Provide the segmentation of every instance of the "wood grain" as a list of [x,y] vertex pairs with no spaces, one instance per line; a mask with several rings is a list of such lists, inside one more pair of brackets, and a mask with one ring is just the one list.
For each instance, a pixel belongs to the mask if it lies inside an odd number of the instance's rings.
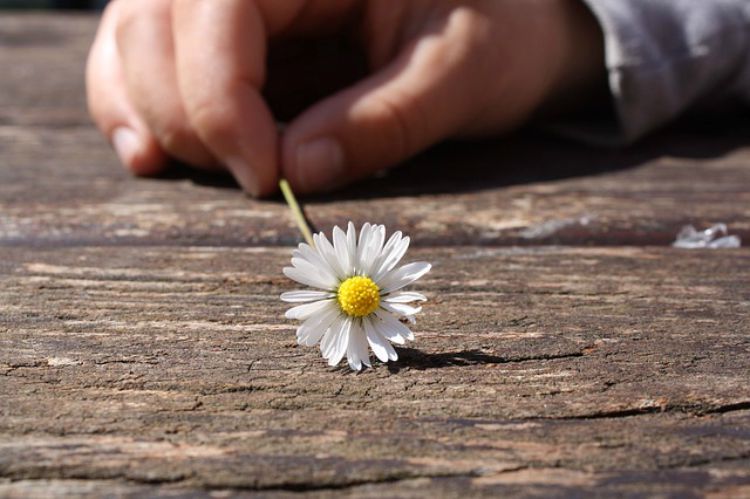
[[[647,482],[674,493],[729,489],[750,479],[750,384],[749,298],[750,258],[743,252],[702,253],[636,249],[489,249],[473,247],[418,250],[411,257],[433,261],[437,266],[420,287],[430,298],[415,344],[400,350],[401,361],[357,374],[326,367],[316,348],[295,347],[293,325],[284,320],[278,294],[293,287],[278,271],[289,258],[289,249],[165,248],[6,249],[2,271],[0,369],[4,402],[0,418],[0,475],[39,488],[38,480],[94,479],[115,481],[118,487],[154,484],[150,492],[187,488],[296,491],[320,489],[410,495],[430,490],[456,496],[467,487],[478,494],[513,493],[519,487],[569,493],[596,490],[618,493],[642,492]],[[13,482],[5,490],[26,490]]]
[[436,267],[418,286],[430,299],[416,328],[417,342],[399,350],[400,362],[356,373],[327,367],[316,349],[298,347],[278,295],[294,286],[280,274],[299,235],[281,202],[248,200],[225,178],[175,170],[162,179],[133,179],[119,168],[109,147],[87,121],[81,74],[96,20],[88,16],[0,16],[0,66],[14,69],[0,80],[0,497],[221,497],[234,496],[411,497],[750,496],[750,254],[746,251],[677,251],[668,245],[683,224],[729,223],[731,231],[750,241],[750,155],[746,122],[729,126],[681,125],[629,150],[595,150],[531,132],[495,143],[443,145],[388,175],[335,194],[305,200],[309,215],[318,228],[369,220],[407,231],[417,246],[408,258],[430,260]]

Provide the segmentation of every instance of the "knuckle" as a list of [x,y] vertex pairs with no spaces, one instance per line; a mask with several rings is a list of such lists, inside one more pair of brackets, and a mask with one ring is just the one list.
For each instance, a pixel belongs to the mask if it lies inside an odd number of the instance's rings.
[[115,17],[115,28],[114,26],[115,39],[120,43],[124,43],[132,39],[134,42],[141,39],[140,33],[144,27],[150,26],[154,19],[154,13],[156,13],[160,3],[152,0],[120,0],[107,7],[113,9],[112,15]]
[[180,123],[173,121],[166,122],[154,127],[154,133],[159,143],[164,150],[171,154],[177,154],[189,144],[196,141],[194,134],[184,123]]
[[378,121],[389,124],[385,129],[388,134],[389,145],[393,155],[399,159],[406,157],[414,152],[415,142],[415,121],[414,119],[415,113],[412,105],[406,104],[406,99],[399,99],[381,95],[373,99],[372,104],[374,107],[375,116]]
[[219,106],[218,107],[213,99],[201,99],[191,104],[188,111],[190,124],[196,132],[208,142],[213,142],[225,137],[229,136],[233,133],[232,126],[231,116]]
[[[133,9],[130,9],[121,7],[116,10],[116,15],[117,17],[114,29],[115,38],[119,44],[121,44],[129,39],[130,35],[134,30],[135,25],[139,22],[139,18],[135,13]],[[113,7],[117,7],[117,3],[111,7]]]

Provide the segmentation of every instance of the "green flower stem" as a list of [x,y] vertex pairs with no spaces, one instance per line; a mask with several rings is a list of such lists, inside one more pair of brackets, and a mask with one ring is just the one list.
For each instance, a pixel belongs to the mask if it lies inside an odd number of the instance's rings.
[[292,212],[293,217],[305,240],[312,247],[314,247],[313,237],[304,215],[288,182],[284,179],[282,179],[279,184],[282,193]]

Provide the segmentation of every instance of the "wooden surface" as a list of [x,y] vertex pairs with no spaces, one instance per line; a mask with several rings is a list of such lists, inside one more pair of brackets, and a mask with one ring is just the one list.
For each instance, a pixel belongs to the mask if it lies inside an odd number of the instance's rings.
[[96,19],[84,17],[3,15],[0,19],[0,360],[0,497],[103,496],[223,497],[256,493],[269,496],[456,497],[476,496],[573,497],[580,496],[749,497],[750,490],[750,254],[747,250],[687,251],[668,247],[681,225],[723,222],[750,243],[750,145],[748,124],[681,126],[628,151],[600,151],[530,134],[497,143],[443,146],[390,175],[305,203],[312,222],[325,231],[348,220],[380,222],[408,232],[416,244],[409,258],[433,261],[435,268],[417,287],[430,297],[410,348],[399,348],[400,362],[357,373],[327,367],[316,349],[295,347],[293,324],[284,320],[279,294],[294,287],[280,273],[298,236],[282,202],[247,200],[227,179],[177,172],[165,179],[134,179],[125,174],[86,116],[81,75]]

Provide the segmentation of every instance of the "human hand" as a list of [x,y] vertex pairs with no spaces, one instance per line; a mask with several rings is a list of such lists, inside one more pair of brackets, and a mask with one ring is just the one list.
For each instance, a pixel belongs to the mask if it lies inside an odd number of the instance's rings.
[[[580,99],[603,74],[602,40],[598,25],[579,0],[133,0],[114,0],[105,12],[89,58],[87,80],[89,106],[95,122],[114,145],[123,163],[137,174],[148,175],[163,171],[170,156],[196,167],[229,170],[245,190],[256,196],[272,194],[281,175],[300,193],[323,191],[394,165],[445,138],[498,134],[514,129],[545,108],[556,108]],[[268,49],[280,40],[307,39],[343,33],[364,50],[367,72],[362,79],[313,103],[280,132],[262,92],[268,80]],[[306,85],[304,77],[291,82]]]

